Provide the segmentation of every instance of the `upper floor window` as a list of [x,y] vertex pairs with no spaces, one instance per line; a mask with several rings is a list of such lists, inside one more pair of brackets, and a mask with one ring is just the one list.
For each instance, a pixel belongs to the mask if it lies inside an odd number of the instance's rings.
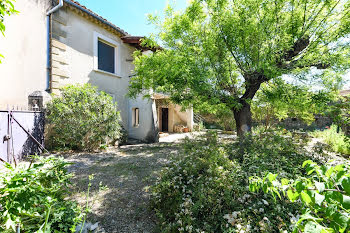
[[115,73],[115,47],[112,46],[100,40],[98,40],[98,69],[104,71],[112,73]]
[[96,32],[94,34],[94,69],[98,71],[106,72],[112,74],[119,75],[120,67],[119,48],[120,44],[112,39]]

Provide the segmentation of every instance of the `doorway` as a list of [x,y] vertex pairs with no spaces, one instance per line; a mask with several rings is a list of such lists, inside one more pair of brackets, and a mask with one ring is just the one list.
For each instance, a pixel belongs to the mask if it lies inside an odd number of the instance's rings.
[[162,108],[161,113],[161,126],[162,132],[168,132],[168,119],[169,113],[168,115],[169,111],[168,108]]

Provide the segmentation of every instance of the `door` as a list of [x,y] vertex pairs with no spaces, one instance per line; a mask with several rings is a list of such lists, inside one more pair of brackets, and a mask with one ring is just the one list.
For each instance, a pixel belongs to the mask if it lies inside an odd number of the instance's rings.
[[168,132],[168,108],[162,108],[162,113],[161,111],[162,117],[162,132]]

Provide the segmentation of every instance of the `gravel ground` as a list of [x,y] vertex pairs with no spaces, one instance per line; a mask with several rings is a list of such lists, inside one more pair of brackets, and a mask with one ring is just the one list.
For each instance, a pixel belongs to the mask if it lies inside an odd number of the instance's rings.
[[100,227],[102,227],[106,233],[123,232],[128,232],[132,233],[143,232],[155,232],[155,218],[153,213],[149,207],[149,200],[150,196],[149,187],[154,183],[158,173],[164,165],[168,163],[169,158],[181,152],[180,144],[176,143],[162,143],[133,145],[125,146],[118,148],[109,148],[106,152],[100,153],[85,153],[64,155],[68,161],[74,163],[69,170],[75,174],[73,181],[73,198],[82,204],[86,203],[86,196],[88,185],[88,179],[89,175],[94,174],[94,178],[91,183],[91,192],[89,200],[92,206],[91,214],[87,218],[92,223],[99,222]]

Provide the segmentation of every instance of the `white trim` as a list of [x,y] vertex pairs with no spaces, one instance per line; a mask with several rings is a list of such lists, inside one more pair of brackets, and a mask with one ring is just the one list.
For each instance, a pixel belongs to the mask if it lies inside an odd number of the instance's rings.
[[118,78],[121,78],[121,76],[117,74],[113,73],[98,69],[94,69],[95,72],[107,75]]
[[[116,76],[121,77],[121,66],[120,47],[120,43],[116,41],[97,32],[94,32],[93,47],[93,51],[94,55],[93,60],[94,58],[94,70],[99,72],[108,74]],[[111,46],[115,48],[115,69],[114,73],[112,73],[98,69],[98,41],[100,40]]]

